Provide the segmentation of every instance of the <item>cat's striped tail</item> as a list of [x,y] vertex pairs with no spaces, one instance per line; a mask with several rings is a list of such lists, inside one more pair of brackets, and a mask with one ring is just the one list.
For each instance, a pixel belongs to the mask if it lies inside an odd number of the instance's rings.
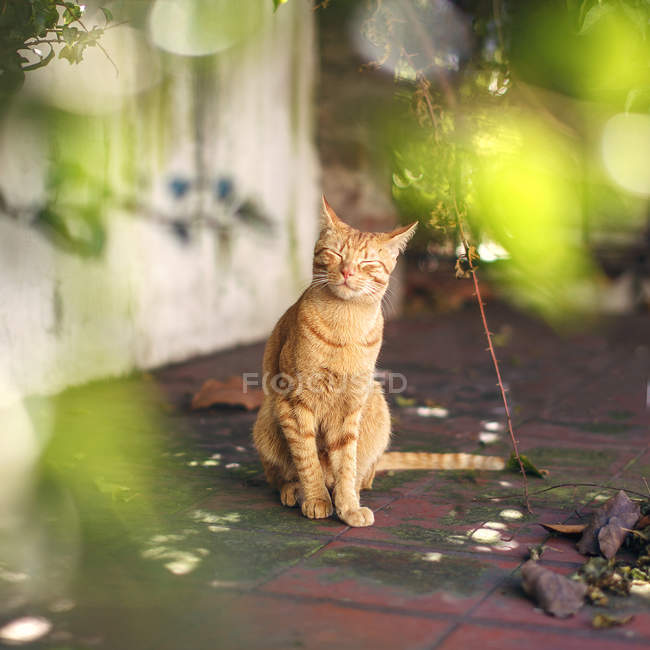
[[436,469],[443,470],[467,470],[472,469],[501,470],[505,469],[505,461],[502,457],[463,453],[398,452],[386,452],[381,456],[376,467],[376,471],[389,470],[415,470],[419,469],[428,470]]

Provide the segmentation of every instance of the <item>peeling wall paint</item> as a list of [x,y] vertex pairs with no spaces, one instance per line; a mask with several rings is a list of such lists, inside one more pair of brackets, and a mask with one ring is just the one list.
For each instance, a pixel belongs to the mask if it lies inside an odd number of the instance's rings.
[[[87,258],[56,246],[25,218],[0,213],[0,357],[3,362],[0,396],[54,392],[95,378],[123,374],[137,368],[149,368],[265,337],[281,314],[309,281],[312,245],[316,235],[319,200],[317,156],[313,146],[312,97],[315,63],[313,14],[308,3],[291,3],[273,15],[270,1],[261,30],[250,41],[202,61],[179,57],[156,93],[122,110],[118,121],[106,120],[93,145],[103,149],[106,163],[102,172],[123,200],[106,199],[102,221],[106,235],[101,254]],[[21,135],[23,116],[5,119],[0,138],[0,189],[9,202],[27,212],[42,201],[47,187],[47,151],[42,138],[27,125],[29,143]],[[255,219],[269,228],[255,228]]]

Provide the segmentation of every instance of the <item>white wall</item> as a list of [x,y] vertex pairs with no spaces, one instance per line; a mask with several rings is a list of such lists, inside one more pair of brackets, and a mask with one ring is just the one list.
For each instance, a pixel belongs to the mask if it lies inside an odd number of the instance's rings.
[[[164,88],[164,102],[144,107],[136,95],[113,105],[99,91],[88,90],[100,116],[92,147],[100,152],[106,178],[118,196],[128,194],[139,206],[130,210],[123,200],[108,199],[104,219],[108,235],[103,253],[88,259],[57,247],[31,224],[33,209],[43,203],[48,169],[47,137],[17,109],[5,119],[0,136],[0,187],[11,208],[11,215],[0,215],[0,399],[35,393],[53,393],[71,384],[155,366],[265,337],[277,319],[308,281],[319,199],[317,184],[318,166],[312,142],[312,90],[315,65],[313,16],[310,2],[293,1],[272,14],[270,0],[266,0],[262,27],[255,37],[218,55],[198,78],[203,87],[198,93],[196,63],[190,58],[176,58]],[[238,194],[255,200],[274,225],[271,235],[241,224],[208,195],[211,182],[224,175],[233,179]],[[68,77],[79,87],[83,65],[91,66],[95,52],[76,69],[61,59],[30,75],[24,93],[33,93],[74,111],[75,93],[56,96]],[[184,244],[160,217],[189,218],[198,214],[233,224],[226,240],[199,220]],[[198,174],[203,180],[191,197],[174,202],[168,193],[169,178],[177,174],[196,179]],[[137,43],[149,52],[137,64],[146,68],[123,78],[150,78],[166,64],[152,45]],[[126,168],[139,179],[125,181]],[[134,29],[124,36],[134,41]]]

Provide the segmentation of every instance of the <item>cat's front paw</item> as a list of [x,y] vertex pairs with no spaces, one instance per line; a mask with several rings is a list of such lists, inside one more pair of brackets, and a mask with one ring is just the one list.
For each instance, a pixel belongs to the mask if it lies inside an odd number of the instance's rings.
[[327,499],[322,498],[310,499],[304,501],[301,506],[303,515],[311,519],[320,519],[329,517],[333,512],[333,507],[329,494]]
[[299,500],[300,486],[299,482],[290,482],[285,484],[281,487],[280,496],[282,505],[289,507],[293,507],[296,506]]
[[360,527],[369,526],[374,523],[374,514],[368,507],[360,507],[358,508],[344,510],[337,512],[340,519],[348,525],[354,527]]

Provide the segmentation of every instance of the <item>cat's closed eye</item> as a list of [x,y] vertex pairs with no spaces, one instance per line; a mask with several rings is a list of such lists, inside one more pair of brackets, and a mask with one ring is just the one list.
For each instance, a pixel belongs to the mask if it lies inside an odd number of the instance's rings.
[[341,262],[342,258],[341,254],[334,250],[327,248],[322,248],[315,254],[315,259],[324,263],[334,263]]
[[384,263],[379,260],[364,260],[360,262],[360,266],[363,270],[371,272],[384,271],[385,273],[389,273]]

